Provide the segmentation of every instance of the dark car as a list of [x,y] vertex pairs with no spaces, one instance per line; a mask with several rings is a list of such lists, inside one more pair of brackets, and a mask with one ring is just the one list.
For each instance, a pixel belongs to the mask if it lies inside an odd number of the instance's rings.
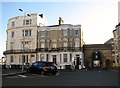
[[32,73],[38,73],[42,75],[47,75],[47,73],[52,73],[50,74],[55,75],[57,72],[57,67],[55,63],[51,62],[48,62],[39,61],[35,62],[31,65],[27,67],[27,72]]

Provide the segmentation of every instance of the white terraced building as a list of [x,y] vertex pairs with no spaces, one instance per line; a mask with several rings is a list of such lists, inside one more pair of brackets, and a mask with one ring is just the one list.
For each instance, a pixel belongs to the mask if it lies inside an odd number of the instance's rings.
[[45,16],[42,14],[30,14],[30,16],[20,16],[14,17],[8,20],[7,31],[6,30],[7,34],[6,47],[6,52],[5,50],[4,54],[6,58],[6,66],[9,67],[19,65],[17,66],[22,65],[22,60],[26,63],[31,63],[36,61],[36,48],[37,42],[36,44],[37,34],[37,27],[40,26],[45,26],[47,21]]
[[54,62],[58,65],[59,69],[65,69],[66,67],[75,64],[77,69],[80,69],[84,67],[84,62],[82,48],[83,44],[84,44],[82,31],[81,29],[81,25],[62,24],[62,20],[60,17],[59,21],[59,25],[56,25],[46,26],[46,18],[44,15],[34,14],[30,14],[30,16],[20,16],[9,19],[8,23],[7,36],[6,46],[6,50],[4,53],[6,60],[6,67],[10,68],[11,67],[17,66],[22,67],[23,61],[25,65],[27,64],[31,64],[36,61],[47,61]]

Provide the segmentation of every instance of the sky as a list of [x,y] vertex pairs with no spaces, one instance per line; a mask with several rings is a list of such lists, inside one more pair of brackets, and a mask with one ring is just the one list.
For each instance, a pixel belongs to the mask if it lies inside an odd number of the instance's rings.
[[58,24],[58,18],[61,17],[64,21],[65,24],[71,24],[75,25],[79,24],[83,27],[80,28],[83,30],[84,40],[86,44],[102,44],[114,36],[113,35],[112,31],[116,28],[115,27],[118,23],[118,1],[120,0],[69,0],[63,1],[65,0],[57,0],[59,1],[53,0],[17,0],[17,3],[16,0],[2,0],[0,3],[0,8],[1,6],[0,12],[2,13],[0,16],[0,42],[1,40],[0,47],[0,58],[2,55],[4,50],[5,52],[6,48],[6,37],[7,23],[10,18],[18,16],[23,16],[24,14],[18,10],[21,8],[26,12],[30,14],[33,13],[40,13],[44,14],[47,18],[47,21],[48,25],[54,25]]

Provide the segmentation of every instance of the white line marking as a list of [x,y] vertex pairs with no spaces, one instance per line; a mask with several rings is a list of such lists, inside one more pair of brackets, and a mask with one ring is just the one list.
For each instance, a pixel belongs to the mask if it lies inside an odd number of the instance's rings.
[[24,77],[28,77],[24,75],[19,75],[17,76]]

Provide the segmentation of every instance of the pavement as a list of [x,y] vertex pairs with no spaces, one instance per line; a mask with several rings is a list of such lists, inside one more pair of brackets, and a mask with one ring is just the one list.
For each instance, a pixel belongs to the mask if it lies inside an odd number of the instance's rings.
[[25,74],[26,73],[25,69],[22,73],[22,69],[2,69],[2,75],[1,73],[2,77],[8,76],[12,76],[18,74]]

